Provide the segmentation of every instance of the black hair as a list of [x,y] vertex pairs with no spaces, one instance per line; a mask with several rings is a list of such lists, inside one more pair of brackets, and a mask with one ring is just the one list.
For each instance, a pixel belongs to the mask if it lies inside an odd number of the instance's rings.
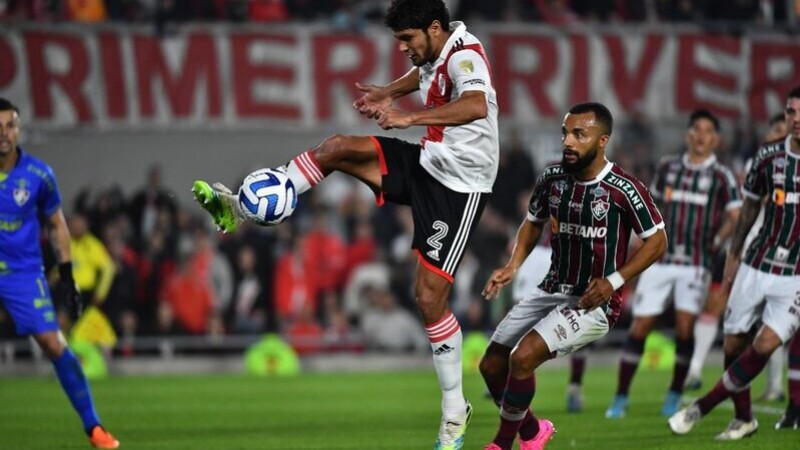
[[771,127],[779,123],[781,123],[785,122],[785,116],[783,112],[779,112],[781,113],[777,113],[770,117],[768,121],[768,125]]
[[594,113],[596,121],[600,123],[604,129],[603,133],[611,136],[613,129],[613,118],[611,113],[605,105],[597,102],[586,102],[577,104],[571,107],[569,111],[570,114],[579,114]]
[[706,109],[697,109],[691,113],[688,124],[688,127],[693,127],[697,120],[704,119],[711,121],[714,126],[715,131],[719,132],[720,127],[718,118]]
[[439,21],[442,27],[446,32],[449,28],[450,18],[448,10],[443,0],[393,0],[387,11],[384,20],[385,25],[394,31],[399,31],[409,29],[416,29],[427,30],[433,21]]
[[15,105],[10,101],[4,98],[0,98],[0,111],[8,111],[10,110],[16,112],[18,116],[19,114],[19,110],[17,106]]
[[788,99],[795,98],[800,99],[800,86],[798,86],[789,91],[789,92],[786,97],[788,101]]

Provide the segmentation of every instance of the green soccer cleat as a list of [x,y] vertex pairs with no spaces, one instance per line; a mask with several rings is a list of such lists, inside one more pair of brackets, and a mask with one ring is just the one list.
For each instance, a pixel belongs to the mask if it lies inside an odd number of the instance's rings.
[[460,422],[448,421],[443,418],[440,428],[437,440],[434,446],[434,450],[459,450],[463,448],[465,435],[467,428],[473,412],[471,404],[467,401],[465,414],[463,418]]
[[239,210],[238,202],[236,196],[225,186],[220,183],[216,183],[212,186],[206,182],[201,180],[196,180],[193,185],[192,190],[195,199],[212,217],[219,230],[225,233],[232,233],[236,231],[238,227],[242,222],[243,218]]

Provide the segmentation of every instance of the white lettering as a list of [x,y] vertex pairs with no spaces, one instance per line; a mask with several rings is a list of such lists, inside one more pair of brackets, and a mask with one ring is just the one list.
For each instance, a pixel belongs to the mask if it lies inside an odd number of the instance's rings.
[[604,238],[607,234],[607,227],[595,227],[576,224],[565,223],[561,222],[559,226],[558,232],[562,234],[576,235],[585,238]]
[[672,190],[668,200],[672,202],[682,203],[686,203],[703,206],[708,204],[709,200],[708,194],[679,190]]

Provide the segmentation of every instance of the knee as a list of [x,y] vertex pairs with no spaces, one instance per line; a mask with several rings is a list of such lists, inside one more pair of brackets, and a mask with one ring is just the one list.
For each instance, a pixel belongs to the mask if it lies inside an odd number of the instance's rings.
[[428,323],[441,319],[445,311],[446,300],[443,292],[431,283],[426,283],[425,280],[419,280],[416,286],[415,293],[417,306]]
[[723,346],[725,355],[729,356],[738,356],[743,351],[747,341],[745,336],[732,335],[730,336],[726,336]]
[[340,163],[345,162],[355,157],[347,151],[353,146],[347,144],[351,138],[347,136],[337,134],[329,137],[322,142],[314,151],[314,155],[317,161],[324,166],[331,166],[335,167]]
[[759,333],[752,345],[754,350],[759,354],[765,356],[772,354],[776,349],[782,345],[782,340],[777,334],[771,331],[767,332],[766,328]]
[[508,358],[486,352],[483,356],[479,364],[479,369],[482,375],[485,380],[491,380],[507,376]]
[[58,336],[57,334],[49,334],[47,335],[39,336],[36,340],[43,352],[48,358],[53,359],[60,357],[67,346]]
[[535,360],[533,352],[517,346],[511,353],[510,361],[512,374],[518,377],[532,374],[535,369]]

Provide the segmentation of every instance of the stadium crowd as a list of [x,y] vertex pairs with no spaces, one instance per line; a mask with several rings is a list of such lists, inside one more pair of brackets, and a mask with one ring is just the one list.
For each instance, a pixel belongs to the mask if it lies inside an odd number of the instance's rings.
[[[106,0],[1,0],[0,5],[0,19],[12,20],[98,22],[107,21],[147,21],[154,20],[158,23],[195,21],[272,22],[329,20],[336,26],[353,29],[371,21],[379,20],[388,2],[382,0]],[[800,0],[529,0],[499,0],[488,2],[477,0],[449,0],[449,9],[455,12],[455,16],[470,20],[542,22],[552,24],[565,24],[577,22],[606,22],[613,21],[646,22],[710,22],[785,23],[800,14]]]
[[[257,334],[276,330],[297,344],[301,352],[360,347],[363,341],[378,349],[400,351],[426,348],[427,340],[416,314],[412,281],[417,260],[410,247],[413,226],[409,209],[389,204],[377,209],[371,190],[347,177],[331,177],[325,189],[310,191],[291,220],[277,227],[248,226],[231,236],[215,232],[197,204],[179,205],[162,183],[162,169],[153,165],[142,188],[127,197],[119,186],[86,186],[76,198],[64,201],[73,242],[76,279],[88,304],[100,305],[122,340],[122,349],[132,344],[137,336]],[[487,302],[478,295],[489,274],[507,258],[519,220],[527,207],[529,192],[541,166],[551,161],[533,161],[523,141],[512,133],[503,136],[499,173],[494,191],[457,276],[451,305],[464,330],[491,330],[511,305],[510,295],[500,302]],[[621,146],[612,155],[613,160],[649,184],[658,157],[655,128],[643,114],[633,114],[619,128]],[[751,123],[732,132],[733,139],[717,151],[719,158],[736,168],[757,148],[759,134]],[[0,315],[2,336],[14,335],[9,317]],[[57,270],[49,270],[54,282]]]

